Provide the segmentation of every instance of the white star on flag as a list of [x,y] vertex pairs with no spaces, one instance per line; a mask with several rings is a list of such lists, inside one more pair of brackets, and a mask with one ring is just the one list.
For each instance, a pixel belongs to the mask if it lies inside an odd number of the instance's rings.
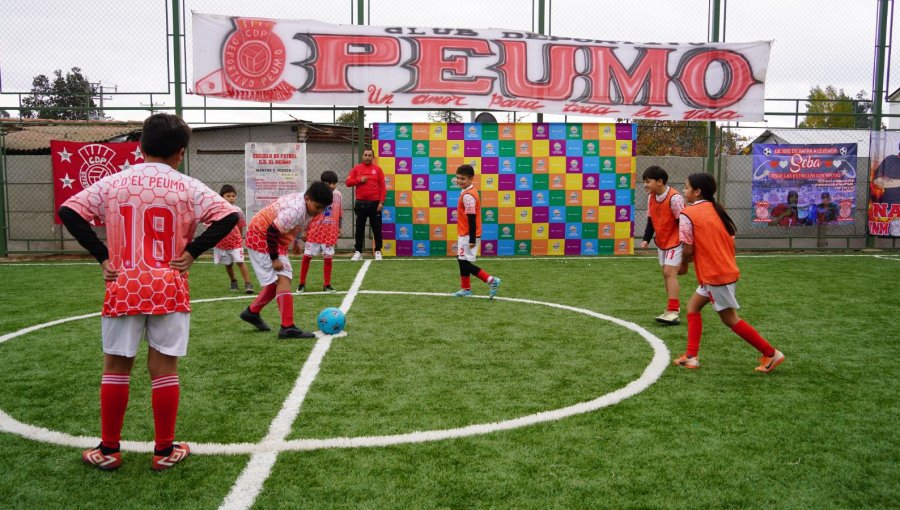
[[140,149],[140,147],[137,147],[131,154],[134,156],[135,160],[139,159],[143,159],[143,155]]
[[62,183],[62,187],[64,188],[68,188],[73,189],[72,183],[75,182],[70,178],[67,173],[63,177],[59,179]]
[[62,152],[58,152],[61,158],[61,161],[66,161],[71,162],[70,158],[72,154],[67,152],[66,148],[64,148]]
[[124,171],[129,170],[131,169],[131,165],[129,161],[127,160],[126,160],[124,165],[118,165],[120,169],[120,171]]

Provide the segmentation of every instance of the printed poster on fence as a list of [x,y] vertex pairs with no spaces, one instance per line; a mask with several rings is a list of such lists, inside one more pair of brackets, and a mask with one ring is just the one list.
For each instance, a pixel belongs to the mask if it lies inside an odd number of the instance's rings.
[[252,142],[245,145],[245,169],[246,203],[245,216],[249,219],[268,204],[283,195],[296,192],[305,192],[307,171],[306,143],[264,143]]
[[[52,165],[55,211],[70,197],[103,178],[129,168],[133,165],[144,162],[139,142],[110,142],[102,143],[63,141],[52,140],[50,144]],[[55,212],[54,219],[57,224],[62,223]]]
[[753,169],[751,191],[752,197],[753,225],[802,226],[829,224],[852,224],[856,198],[855,191],[857,168],[857,143],[842,144],[815,144],[805,145],[753,144],[752,161]]
[[868,233],[871,235],[889,237],[900,237],[900,154],[900,132],[875,131],[871,133],[870,156],[871,161],[868,218]]
[[197,95],[264,102],[404,108],[497,110],[615,118],[700,121],[763,121],[766,76],[772,41],[701,43],[612,41],[600,31],[593,39],[543,35],[524,31],[471,27],[448,28],[404,26],[337,25],[311,20],[266,19],[192,13],[194,90]]
[[633,124],[553,123],[523,124],[433,123],[382,123],[373,125],[373,145],[379,166],[383,169],[388,190],[383,213],[384,254],[400,256],[456,256],[457,207],[461,189],[455,184],[456,167],[470,163],[475,169],[474,183],[480,195],[482,221],[481,256],[546,255],[557,256],[631,254],[633,234],[636,128]]

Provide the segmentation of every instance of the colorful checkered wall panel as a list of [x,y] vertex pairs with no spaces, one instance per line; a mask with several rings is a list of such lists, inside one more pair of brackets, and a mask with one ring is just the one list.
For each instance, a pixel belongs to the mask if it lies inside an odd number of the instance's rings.
[[535,124],[420,123],[376,123],[373,128],[373,144],[377,164],[384,170],[388,191],[383,214],[384,256],[456,256],[456,214],[460,190],[455,184],[455,169],[462,164],[471,164],[476,170],[475,183],[482,200],[482,236],[480,256],[627,255],[633,252],[636,125],[627,124],[539,123]]

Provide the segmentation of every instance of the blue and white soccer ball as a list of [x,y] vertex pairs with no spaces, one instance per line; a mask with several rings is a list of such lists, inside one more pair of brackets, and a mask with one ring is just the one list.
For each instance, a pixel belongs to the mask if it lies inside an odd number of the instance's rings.
[[322,332],[329,335],[334,335],[341,332],[344,328],[346,323],[345,314],[338,308],[332,306],[321,311],[317,318],[317,324]]
[[767,148],[769,147],[763,149],[763,151],[764,155],[769,156],[773,153],[772,152],[771,148]]

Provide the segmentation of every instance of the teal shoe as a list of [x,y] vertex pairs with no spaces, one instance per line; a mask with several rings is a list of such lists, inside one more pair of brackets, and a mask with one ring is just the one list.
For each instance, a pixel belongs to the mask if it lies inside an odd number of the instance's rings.
[[492,299],[494,298],[501,284],[501,280],[495,276],[489,285],[489,298]]
[[469,289],[460,289],[451,295],[454,297],[470,297],[473,295],[471,290]]

